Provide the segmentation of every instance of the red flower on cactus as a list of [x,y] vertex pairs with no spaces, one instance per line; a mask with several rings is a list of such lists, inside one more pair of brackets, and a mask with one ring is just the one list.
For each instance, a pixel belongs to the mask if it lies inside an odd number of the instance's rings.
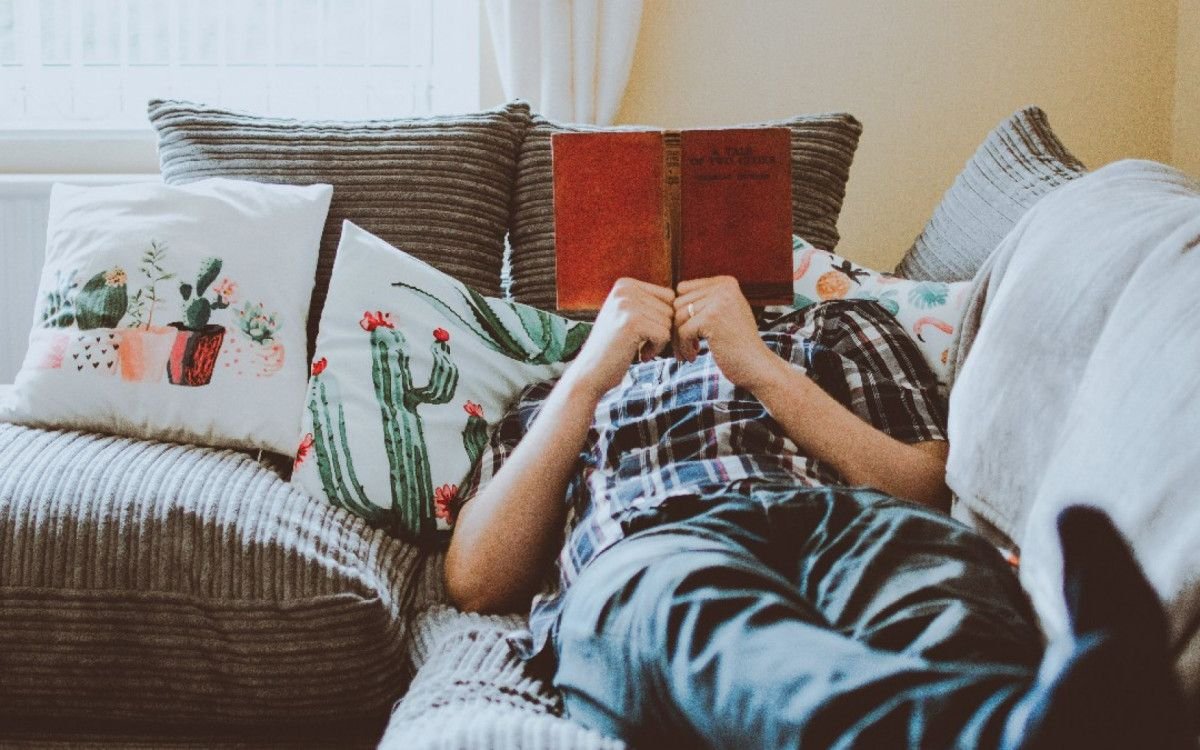
[[468,400],[463,407],[464,411],[469,415],[475,417],[482,418],[484,414],[483,406],[470,400]]
[[323,357],[314,361],[311,366],[311,372],[312,376],[318,376],[327,368],[327,358]]
[[439,327],[433,331],[433,335],[436,341],[444,343],[448,341],[450,337],[449,332],[444,329]]
[[360,321],[360,325],[366,332],[371,332],[380,327],[385,327],[391,329],[395,327],[391,319],[391,314],[380,311],[371,312],[367,310]]
[[294,462],[293,470],[296,471],[307,457],[311,451],[314,444],[314,435],[308,432],[304,437],[298,447]]
[[453,504],[457,498],[458,492],[458,486],[453,484],[446,484],[435,489],[434,493],[435,513],[436,517],[443,520],[452,525],[454,523],[453,514]]

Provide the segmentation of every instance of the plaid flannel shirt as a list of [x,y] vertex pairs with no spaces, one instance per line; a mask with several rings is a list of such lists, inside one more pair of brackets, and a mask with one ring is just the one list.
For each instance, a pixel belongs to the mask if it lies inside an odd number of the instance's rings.
[[[833,467],[805,455],[749,391],[736,387],[722,374],[704,347],[694,363],[665,358],[632,365],[621,383],[601,399],[564,499],[567,509],[564,543],[555,568],[532,603],[529,630],[511,641],[525,659],[540,653],[551,636],[564,594],[586,564],[636,528],[652,523],[653,510],[669,498],[681,496],[715,500],[730,492],[845,484]],[[813,380],[854,413],[896,439],[909,443],[945,439],[945,413],[934,376],[901,325],[876,302],[856,301],[820,302],[779,319],[760,335],[769,348]],[[538,414],[554,382],[544,382],[528,387],[495,429],[469,483],[474,489],[461,500],[465,504],[498,472]]]

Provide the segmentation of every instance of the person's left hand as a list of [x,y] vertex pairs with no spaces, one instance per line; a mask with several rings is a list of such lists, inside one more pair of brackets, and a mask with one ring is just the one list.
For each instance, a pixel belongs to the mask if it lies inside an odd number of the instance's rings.
[[736,280],[728,275],[680,282],[674,302],[676,340],[675,347],[676,357],[695,361],[700,339],[705,339],[720,370],[733,384],[752,390],[769,380],[782,362],[761,340],[753,313]]

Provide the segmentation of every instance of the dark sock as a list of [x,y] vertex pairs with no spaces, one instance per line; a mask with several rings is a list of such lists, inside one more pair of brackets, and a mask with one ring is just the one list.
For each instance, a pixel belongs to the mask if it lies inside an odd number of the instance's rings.
[[1035,685],[1015,710],[1005,734],[1004,747],[1022,750],[1159,748],[1166,750],[1195,746],[1169,656],[1167,622],[1159,599],[1139,567],[1127,543],[1102,511],[1086,506],[1073,506],[1063,511],[1057,520],[1064,561],[1064,591],[1073,637],[1068,657],[1047,656],[1062,662],[1043,668]]
[[1156,593],[1146,579],[1128,544],[1103,511],[1087,506],[1070,506],[1059,515],[1058,526],[1064,561],[1063,588],[1073,633],[1078,636],[1097,631],[1136,635],[1166,647],[1168,634],[1166,617]]

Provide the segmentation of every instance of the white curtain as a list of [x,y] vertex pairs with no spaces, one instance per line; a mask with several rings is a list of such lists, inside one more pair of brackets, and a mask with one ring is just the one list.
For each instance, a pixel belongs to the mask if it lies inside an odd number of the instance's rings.
[[615,117],[629,77],[644,0],[485,0],[505,95],[510,99],[519,98],[529,102],[535,111],[552,119],[565,122],[610,124]]

